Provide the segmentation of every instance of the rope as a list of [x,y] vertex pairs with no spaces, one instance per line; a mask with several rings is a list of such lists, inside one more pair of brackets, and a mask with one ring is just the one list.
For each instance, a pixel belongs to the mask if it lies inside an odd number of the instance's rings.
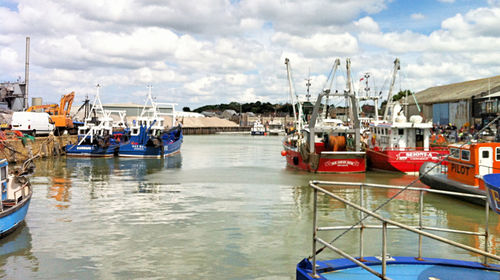
[[[451,156],[449,154],[444,157],[434,165],[430,168],[425,171],[424,173],[419,175],[416,179],[412,181],[402,189],[388,199],[383,203],[374,209],[372,212],[376,212],[382,208],[395,198],[400,194],[405,191],[410,187],[435,168],[440,165]],[[361,219],[357,221],[357,222],[341,233],[332,240],[328,244],[332,245],[332,244],[354,228],[361,223],[370,216],[366,215]],[[476,137],[478,135],[495,122],[500,118],[499,114],[497,117],[476,133]],[[325,245],[319,249],[315,252],[315,256],[320,253],[328,246]],[[463,147],[463,146],[471,143],[472,142],[467,142],[460,145],[459,148]],[[310,259],[313,257],[312,255],[307,258]]]

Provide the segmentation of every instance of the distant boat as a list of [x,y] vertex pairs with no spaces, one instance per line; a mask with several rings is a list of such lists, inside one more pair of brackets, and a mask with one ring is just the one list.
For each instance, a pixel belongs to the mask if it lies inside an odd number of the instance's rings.
[[8,164],[6,159],[1,159],[0,164],[1,190],[2,196],[2,204],[0,208],[0,236],[3,237],[16,229],[24,220],[27,213],[32,195],[32,188],[28,179],[21,175],[8,175]]
[[258,120],[256,120],[253,124],[252,128],[251,129],[251,135],[267,135],[267,132],[265,126]]
[[269,122],[268,127],[268,134],[271,135],[286,135],[285,129],[283,124],[279,121],[275,120],[273,120]]
[[[115,138],[113,129],[114,123],[113,118],[111,118],[111,112],[104,110],[99,95],[99,85],[89,114],[85,119],[84,125],[78,128],[78,137],[77,143],[66,145],[66,152],[67,156],[92,157],[113,157],[119,146],[119,138]],[[119,123],[123,123],[124,112],[120,111],[120,115],[122,119]],[[95,115],[100,114],[99,118],[92,118],[93,112]]]
[[[175,126],[175,104],[171,104],[161,103],[172,107],[172,113],[161,113],[159,107],[160,103],[155,102],[152,97],[151,92],[151,87],[149,87],[148,96],[140,116],[134,122],[130,129],[130,133],[127,141],[120,144],[118,152],[118,155],[124,157],[152,157],[157,158],[171,155],[179,152],[183,141],[182,125]],[[172,117],[171,129],[165,131],[164,117],[166,114]],[[149,102],[152,108],[147,108]]]

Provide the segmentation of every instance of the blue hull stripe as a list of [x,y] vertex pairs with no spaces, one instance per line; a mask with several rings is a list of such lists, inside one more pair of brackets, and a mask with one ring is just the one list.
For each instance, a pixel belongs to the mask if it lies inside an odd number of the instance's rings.
[[[133,145],[129,143],[127,143],[120,146],[118,154],[119,156],[134,157],[162,157],[162,152],[161,148],[158,148],[150,146],[137,145]],[[180,150],[182,142],[182,138],[178,140],[178,141],[164,145],[164,156],[178,152]]]
[[69,156],[88,156],[92,157],[93,156],[97,157],[101,156],[113,156],[114,152],[115,152],[116,146],[111,146],[106,148],[102,148],[97,145],[66,145],[66,154]]

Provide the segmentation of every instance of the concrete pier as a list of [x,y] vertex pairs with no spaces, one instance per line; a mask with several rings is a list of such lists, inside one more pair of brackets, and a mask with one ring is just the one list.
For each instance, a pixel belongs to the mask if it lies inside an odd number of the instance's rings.
[[0,157],[5,158],[11,163],[22,162],[31,157],[38,154],[42,157],[58,156],[64,153],[63,147],[67,144],[74,143],[78,140],[76,135],[64,135],[60,136],[36,137],[34,141],[29,139],[25,138],[24,145],[22,139],[9,139],[0,141]]

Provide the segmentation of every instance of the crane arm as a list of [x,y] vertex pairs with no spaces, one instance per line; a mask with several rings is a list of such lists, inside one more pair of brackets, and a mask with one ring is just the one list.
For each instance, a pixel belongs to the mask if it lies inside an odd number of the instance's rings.
[[[384,112],[384,116],[383,120],[387,120],[387,117],[389,108],[392,104],[392,93],[396,77],[397,71],[400,70],[400,62],[399,58],[396,58],[394,62],[394,66],[392,78],[388,94],[388,98],[386,104],[385,110]],[[394,112],[391,113],[394,114]]]
[[69,115],[75,94],[74,91],[70,93],[63,96],[60,101],[60,107],[59,105],[58,115]]

